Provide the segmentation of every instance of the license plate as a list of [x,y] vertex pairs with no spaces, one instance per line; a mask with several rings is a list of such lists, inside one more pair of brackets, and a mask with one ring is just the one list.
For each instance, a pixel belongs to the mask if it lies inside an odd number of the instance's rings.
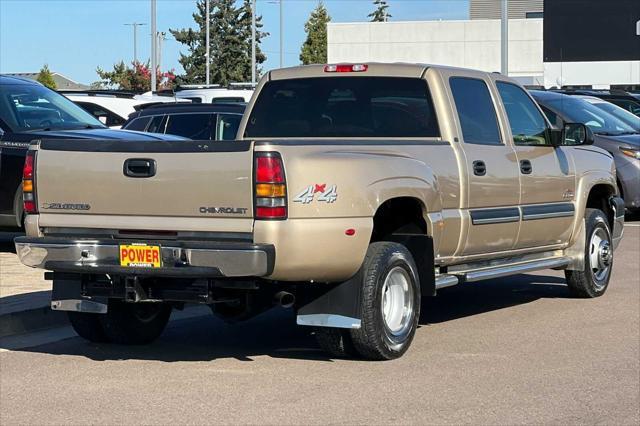
[[144,245],[134,244],[136,245],[120,245],[119,249],[120,255],[120,265],[123,267],[132,267],[155,268],[161,267],[161,250],[160,246]]

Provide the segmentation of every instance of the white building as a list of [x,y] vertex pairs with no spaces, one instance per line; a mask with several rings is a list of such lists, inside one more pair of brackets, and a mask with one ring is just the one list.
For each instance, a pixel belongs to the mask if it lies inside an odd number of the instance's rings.
[[[501,32],[499,19],[471,19],[473,20],[435,21],[328,23],[328,59],[329,63],[348,62],[402,62],[436,64],[478,69],[491,72],[501,71]],[[543,19],[509,19],[509,43],[508,65],[509,75],[524,84],[549,87],[572,86],[590,86],[594,88],[609,88],[613,86],[640,85],[640,60],[604,61],[606,60],[544,62],[544,31]]]
[[[371,23],[328,23],[328,62],[404,62],[436,64],[478,69],[491,72],[500,71],[501,65],[501,39],[500,20],[486,20],[430,21]],[[512,19],[509,23],[509,74],[527,84],[543,85],[544,66],[542,61],[543,55],[543,19]]]

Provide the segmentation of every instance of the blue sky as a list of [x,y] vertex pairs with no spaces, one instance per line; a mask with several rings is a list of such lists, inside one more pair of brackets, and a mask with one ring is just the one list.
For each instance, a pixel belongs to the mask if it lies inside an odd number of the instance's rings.
[[[133,57],[133,43],[132,28],[123,24],[131,22],[150,23],[150,0],[0,0],[0,73],[21,72],[37,72],[45,62],[54,70],[82,83],[90,83],[98,79],[95,70],[97,66],[109,69],[121,59],[131,61]],[[468,19],[468,0],[389,0],[391,20],[400,21],[413,20]],[[285,66],[298,64],[300,47],[305,38],[304,24],[318,0],[284,0],[284,36]],[[263,16],[264,29],[271,34],[261,44],[268,57],[265,69],[277,68],[279,64],[279,7],[276,0],[257,0],[257,12]],[[157,0],[158,31],[195,26],[192,15],[195,9],[195,0]],[[373,8],[371,0],[324,0],[334,22],[366,21]],[[162,64],[164,70],[173,68],[179,73],[183,72],[178,60],[180,50],[187,51],[169,35],[164,43]],[[138,59],[147,61],[150,51],[150,26],[138,28]]]

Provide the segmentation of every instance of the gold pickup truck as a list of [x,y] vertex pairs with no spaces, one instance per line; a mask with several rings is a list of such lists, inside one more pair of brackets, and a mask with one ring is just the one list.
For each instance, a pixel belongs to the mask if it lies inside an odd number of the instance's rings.
[[359,356],[369,359],[394,359],[408,349],[418,324],[422,296],[434,296],[440,288],[548,268],[565,270],[569,295],[594,298],[605,293],[612,270],[614,250],[622,237],[624,206],[617,193],[614,164],[610,154],[591,145],[594,136],[583,124],[568,124],[562,129],[553,128],[527,92],[516,82],[500,74],[438,66],[370,63],[305,66],[271,71],[263,77],[245,113],[235,141],[98,141],[44,140],[32,146],[25,163],[23,183],[27,236],[15,239],[18,256],[25,265],[46,269],[45,277],[53,280],[52,309],[67,311],[77,333],[90,340],[132,344],[150,342],[162,333],[172,309],[192,302],[210,305],[216,315],[233,322],[251,317],[275,305],[294,308],[298,325],[313,326],[320,346],[335,356]]

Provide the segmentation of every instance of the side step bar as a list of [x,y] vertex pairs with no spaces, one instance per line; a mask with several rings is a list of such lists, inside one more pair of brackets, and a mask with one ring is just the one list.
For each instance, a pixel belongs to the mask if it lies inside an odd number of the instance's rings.
[[464,282],[472,282],[529,272],[546,269],[561,268],[569,265],[572,260],[568,257],[563,256],[524,262],[515,263],[461,272],[453,274],[444,274],[436,276],[436,289],[446,288]]

